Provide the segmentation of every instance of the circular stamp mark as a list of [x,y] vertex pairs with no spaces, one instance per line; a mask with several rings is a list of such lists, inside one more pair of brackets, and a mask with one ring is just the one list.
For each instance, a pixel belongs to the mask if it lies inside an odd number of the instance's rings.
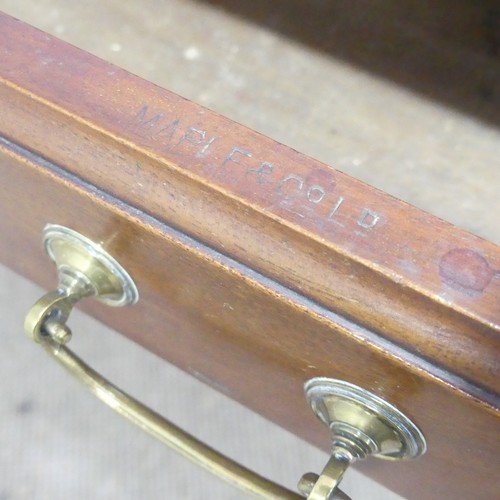
[[439,265],[439,273],[444,283],[453,288],[466,293],[482,293],[494,277],[500,274],[500,272],[492,268],[484,257],[478,252],[470,249],[462,248],[454,248],[446,253],[441,259]]

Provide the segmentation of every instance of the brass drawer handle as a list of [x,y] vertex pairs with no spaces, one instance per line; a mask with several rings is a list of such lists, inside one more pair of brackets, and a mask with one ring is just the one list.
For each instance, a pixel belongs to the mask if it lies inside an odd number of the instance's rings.
[[71,374],[110,407],[173,449],[227,482],[257,497],[272,499],[296,499],[306,497],[311,500],[350,499],[337,487],[345,471],[352,462],[370,455],[393,460],[414,458],[425,452],[426,446],[422,433],[411,421],[394,407],[371,393],[346,382],[324,378],[311,379],[305,386],[306,395],[314,411],[330,430],[332,442],[332,454],[321,475],[305,474],[298,483],[299,495],[249,470],[196,439],[112,384],[96,372],[64,345],[71,339],[71,331],[66,323],[73,307],[82,298],[93,297],[112,306],[122,306],[137,302],[139,295],[133,280],[122,266],[99,245],[67,227],[49,224],[44,228],[43,237],[46,250],[58,268],[59,284],[57,290],[46,294],[30,309],[25,321],[25,331]]

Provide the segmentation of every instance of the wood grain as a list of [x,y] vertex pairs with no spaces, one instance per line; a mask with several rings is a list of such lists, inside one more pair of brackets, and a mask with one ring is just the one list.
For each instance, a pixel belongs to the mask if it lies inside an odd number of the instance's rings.
[[[497,246],[464,232],[258,134],[48,36],[5,17],[1,21],[2,70],[3,134],[61,165],[90,182],[191,235],[335,311],[344,314],[397,343],[424,354],[447,369],[488,390],[499,390],[497,352],[498,335],[500,311],[498,305],[500,257]],[[376,291],[376,308],[372,300]]]
[[[1,166],[8,191],[2,202],[5,214],[15,206],[17,219],[4,218],[2,233],[10,235],[1,250],[4,262],[47,287],[53,274],[41,252],[34,254],[44,222],[66,224],[97,240],[109,240],[108,245],[137,279],[142,296],[141,305],[128,311],[111,313],[89,305],[91,313],[185,370],[202,375],[251,408],[317,444],[325,445],[322,428],[313,425],[302,395],[302,383],[313,375],[334,376],[352,381],[388,399],[417,421],[432,444],[428,455],[414,464],[396,465],[401,474],[387,474],[387,464],[370,463],[367,470],[409,498],[450,498],[465,491],[490,497],[495,490],[495,446],[498,436],[498,304],[500,255],[498,247],[462,231],[211,112],[5,16],[0,18],[0,97],[4,113],[0,133],[5,136]],[[463,463],[459,442],[471,443],[467,450],[472,463]],[[450,469],[449,481],[442,481],[444,459]]]

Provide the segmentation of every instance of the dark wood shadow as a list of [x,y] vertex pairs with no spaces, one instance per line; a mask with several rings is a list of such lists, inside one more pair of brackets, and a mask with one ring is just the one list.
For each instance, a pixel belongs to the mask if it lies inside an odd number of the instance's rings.
[[212,5],[273,30],[313,48],[365,69],[434,100],[494,125],[500,126],[500,3],[495,0],[253,0],[198,0]]

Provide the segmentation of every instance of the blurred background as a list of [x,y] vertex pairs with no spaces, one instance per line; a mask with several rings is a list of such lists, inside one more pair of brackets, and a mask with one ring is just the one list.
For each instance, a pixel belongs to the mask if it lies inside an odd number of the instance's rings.
[[[485,238],[500,244],[498,217],[500,210],[500,10],[496,1],[440,0],[314,1],[147,0],[139,1],[0,0],[1,10],[145,78],[223,114]],[[0,308],[2,345],[0,355],[0,500],[75,499],[237,499],[245,496],[198,469],[128,424],[83,390],[21,333],[25,313],[44,291],[5,268],[0,268]],[[261,473],[293,488],[303,472],[322,469],[326,455],[254,414],[199,381],[183,373],[82,314],[73,313],[74,350],[124,388],[199,437]],[[400,498],[352,469],[342,484],[355,500]]]

